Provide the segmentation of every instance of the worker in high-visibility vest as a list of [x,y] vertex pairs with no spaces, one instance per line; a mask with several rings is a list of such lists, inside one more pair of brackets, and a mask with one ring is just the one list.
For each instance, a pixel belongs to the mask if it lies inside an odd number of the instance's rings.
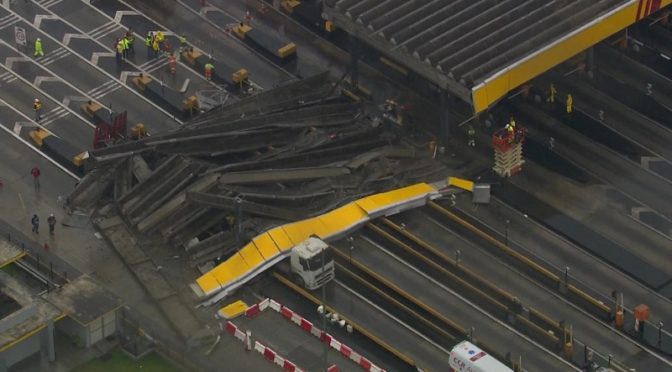
[[145,43],[147,50],[147,58],[148,60],[152,58],[153,50],[152,52],[152,47],[154,36],[155,35],[151,32],[148,32],[148,33],[145,39]]
[[513,142],[515,136],[516,124],[516,123],[513,117],[511,115],[509,123],[507,123],[505,127],[507,134],[508,142]]
[[128,40],[125,35],[120,39],[120,40],[122,47],[122,57],[126,59],[128,58],[129,43]]
[[171,74],[175,75],[176,71],[176,59],[173,53],[171,53],[168,57],[168,63],[169,69]]
[[131,54],[135,55],[134,47],[134,43],[135,39],[133,29],[129,28],[126,33],[125,36],[128,42],[128,53]]
[[212,61],[209,61],[205,64],[204,69],[204,74],[207,80],[210,81],[212,77],[212,72],[214,69],[214,65],[210,62]]
[[557,93],[557,89],[555,87],[553,83],[551,83],[549,89],[547,100],[547,102],[551,104],[555,104],[555,98]]
[[567,114],[571,114],[572,113],[573,105],[573,99],[571,94],[567,94],[566,101],[566,110]]
[[35,57],[39,57],[44,56],[41,40],[40,38],[36,38],[34,45],[34,55]]
[[159,53],[159,49],[160,45],[158,41],[158,37],[154,36],[156,37],[153,38],[152,45],[153,58],[158,58]]
[[158,40],[159,46],[160,47],[162,47],[165,40],[165,37],[163,31],[158,31],[156,34],[156,39]]
[[118,64],[121,64],[124,51],[124,44],[122,40],[117,40],[116,45],[116,59]]

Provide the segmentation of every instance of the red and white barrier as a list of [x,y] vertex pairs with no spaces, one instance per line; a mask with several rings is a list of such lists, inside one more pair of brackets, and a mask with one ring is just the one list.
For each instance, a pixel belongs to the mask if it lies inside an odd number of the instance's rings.
[[[285,318],[324,342],[327,342],[330,347],[337,351],[344,357],[358,364],[364,371],[375,372],[385,372],[385,370],[375,365],[365,357],[358,353],[348,346],[337,340],[329,334],[324,332],[299,314],[274,300],[267,298],[262,301],[251,306],[245,311],[245,316],[249,318],[255,317],[267,309],[270,308],[278,313]],[[293,363],[287,360],[257,340],[254,344],[254,349],[260,353],[268,360],[276,364],[287,371],[302,371]],[[240,329],[231,321],[227,321],[225,328],[227,332],[244,343],[249,342],[246,333]],[[337,371],[337,366],[332,366],[330,370]]]
[[355,351],[351,348],[335,339],[330,335],[317,328],[314,324],[285,306],[271,299],[266,299],[259,304],[264,303],[263,308],[270,308],[279,313],[284,317],[324,342],[328,343],[330,347],[340,352],[342,356],[358,364],[363,370],[373,372],[384,372],[385,370],[375,365],[365,357]]
[[252,318],[256,316],[261,312],[262,312],[269,306],[270,300],[268,298],[264,300],[251,306],[247,309],[246,308],[245,314],[248,318]]
[[231,321],[227,321],[226,326],[225,324],[225,329],[227,333],[232,334],[235,338],[240,340],[241,342],[245,342],[246,338],[246,333],[243,331],[233,323]]
[[285,371],[294,372],[303,372],[303,370],[299,368],[292,362],[284,358],[271,349],[260,342],[256,340],[254,347],[255,350],[264,356],[264,358],[283,368]]

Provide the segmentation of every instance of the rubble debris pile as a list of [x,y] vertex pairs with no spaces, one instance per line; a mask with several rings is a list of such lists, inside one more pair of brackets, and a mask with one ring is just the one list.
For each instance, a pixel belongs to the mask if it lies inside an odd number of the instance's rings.
[[216,108],[175,130],[92,151],[89,160],[91,169],[68,198],[68,208],[91,212],[111,201],[128,226],[140,233],[161,236],[166,242],[185,248],[195,268],[224,258],[253,236],[275,225],[316,215],[366,195],[399,187],[420,181],[433,181],[445,177],[445,170],[432,160],[429,151],[404,144],[393,124],[386,124],[359,104],[347,101],[339,94],[337,87],[323,74],[261,93],[224,107]]

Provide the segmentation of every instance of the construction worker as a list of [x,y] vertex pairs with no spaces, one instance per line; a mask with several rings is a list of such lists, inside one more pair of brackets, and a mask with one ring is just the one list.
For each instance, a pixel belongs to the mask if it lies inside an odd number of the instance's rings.
[[152,47],[154,36],[155,35],[151,32],[148,32],[148,33],[145,39],[145,43],[147,50],[147,58],[148,60],[152,58]]
[[34,57],[39,57],[44,56],[44,55],[40,38],[36,38],[34,45]]
[[551,83],[549,89],[547,100],[548,103],[553,105],[554,103],[555,105],[555,99],[557,92],[557,91],[553,83]]
[[129,58],[128,57],[129,44],[128,40],[125,35],[120,39],[120,41],[122,45],[122,57],[125,59]]
[[163,42],[162,47],[162,51],[168,55],[172,53],[172,46],[169,40],[167,39]]
[[32,228],[32,232],[36,234],[39,234],[39,218],[35,213],[31,219]]
[[176,73],[176,59],[173,53],[170,53],[168,57],[168,64],[169,70],[172,75],[175,75]]
[[117,39],[116,46],[116,59],[118,64],[121,64],[123,55],[124,53],[124,45],[122,41],[122,40]]
[[165,40],[165,37],[163,31],[158,31],[156,34],[156,38],[158,41],[160,49],[161,47],[162,49],[163,44]]
[[571,94],[567,94],[566,101],[566,112],[567,114],[571,114],[572,113],[573,99]]
[[34,187],[36,191],[39,190],[40,186],[40,182],[39,179],[41,174],[40,169],[36,166],[34,166],[31,170],[31,174],[34,180]]
[[475,139],[476,132],[473,126],[472,125],[468,125],[467,129],[468,145],[468,146],[473,147],[475,147],[476,144]]
[[53,213],[51,214],[50,214],[47,220],[49,227],[49,232],[52,236],[54,233],[55,226],[56,224],[56,219]]
[[159,52],[160,44],[157,37],[156,36],[153,38],[152,45],[153,58],[158,58]]
[[508,122],[505,127],[507,134],[507,136],[509,143],[513,142],[515,136],[516,124],[515,120],[514,119],[512,115],[510,118],[509,124]]
[[130,27],[127,31],[125,36],[128,42],[128,50],[129,54],[135,54],[134,47],[134,43],[135,39],[133,29],[131,28]]
[[204,69],[204,74],[207,80],[210,81],[212,77],[212,72],[214,69],[214,65],[210,62],[212,61],[209,61],[205,64]]
[[42,102],[37,98],[35,98],[33,104],[33,108],[35,112],[35,121],[38,121],[42,119],[42,113],[41,115],[42,109]]

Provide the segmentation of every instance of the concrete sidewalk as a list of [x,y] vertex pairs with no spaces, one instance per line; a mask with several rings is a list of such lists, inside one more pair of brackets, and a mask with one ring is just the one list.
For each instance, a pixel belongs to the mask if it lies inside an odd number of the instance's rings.
[[[78,272],[89,274],[121,298],[138,321],[139,325],[180,356],[202,362],[193,364],[200,370],[216,370],[218,365],[226,365],[235,370],[276,371],[275,367],[254,353],[245,353],[239,344],[222,342],[210,356],[206,356],[201,349],[192,349],[185,345],[177,345],[174,341],[179,339],[163,315],[113,249],[97,237],[90,221],[80,227],[65,227],[60,224],[68,217],[58,201],[60,195],[64,199],[78,181],[47,160],[40,154],[27,148],[25,144],[9,136],[1,135],[0,140],[0,179],[3,185],[0,189],[0,220],[4,221],[6,226],[3,238],[11,231],[13,241],[18,241],[31,248],[33,254],[38,253],[43,260],[50,256],[56,256],[75,268],[68,278]],[[57,355],[57,360],[48,370],[69,370],[83,360],[65,355]],[[40,190],[35,190],[30,172],[33,166],[37,166],[41,169]],[[49,234],[46,220],[50,213],[54,213],[57,220],[54,236]],[[32,234],[30,219],[34,213],[40,217],[40,234]],[[40,368],[41,362],[35,359],[33,367]]]

